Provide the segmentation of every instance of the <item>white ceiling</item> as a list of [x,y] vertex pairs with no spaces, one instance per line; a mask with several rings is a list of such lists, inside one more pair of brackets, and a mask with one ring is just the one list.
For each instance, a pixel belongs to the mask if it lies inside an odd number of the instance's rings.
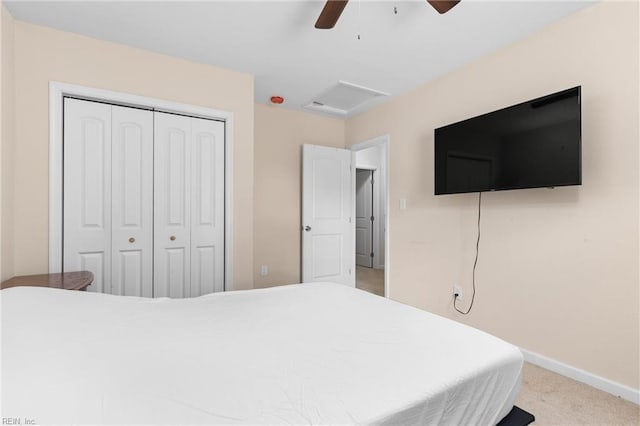
[[[299,109],[341,80],[375,89],[396,96],[539,30],[543,27],[592,3],[581,1],[496,1],[464,0],[447,14],[439,15],[425,0],[383,1],[350,0],[334,30],[316,30],[314,24],[323,6],[323,1],[236,1],[199,2],[181,1],[106,2],[4,1],[10,12],[17,19],[204,63],[253,74],[255,78],[255,101],[267,104],[271,95],[279,95],[285,98],[284,107]],[[356,115],[389,97],[368,103],[350,113]]]

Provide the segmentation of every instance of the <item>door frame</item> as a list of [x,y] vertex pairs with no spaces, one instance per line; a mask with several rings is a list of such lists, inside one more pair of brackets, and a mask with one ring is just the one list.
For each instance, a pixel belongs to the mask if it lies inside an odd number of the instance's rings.
[[221,121],[225,122],[225,154],[224,163],[225,171],[224,200],[225,223],[224,252],[225,259],[224,284],[225,291],[233,290],[233,148],[234,116],[233,112],[218,110],[170,101],[53,81],[50,81],[49,86],[49,273],[62,272],[63,216],[63,101],[65,95],[91,101],[104,102],[129,107],[133,107]]
[[[389,163],[389,154],[390,134],[385,134],[348,146],[352,151],[352,172],[354,176],[356,168],[355,153],[362,150],[373,147],[378,147],[382,150],[384,157],[384,178],[380,179],[379,169],[375,169],[378,173],[377,182],[384,184],[379,189],[378,194],[385,193],[383,209],[385,215],[384,252],[385,256],[384,261],[384,297],[390,298],[389,273],[391,264],[390,253],[389,235],[390,231],[389,208]],[[353,189],[353,211],[355,216],[355,180],[354,178]],[[354,222],[353,229],[355,242],[355,220]],[[361,169],[365,169],[365,167],[357,167]],[[374,268],[376,266],[374,261]]]

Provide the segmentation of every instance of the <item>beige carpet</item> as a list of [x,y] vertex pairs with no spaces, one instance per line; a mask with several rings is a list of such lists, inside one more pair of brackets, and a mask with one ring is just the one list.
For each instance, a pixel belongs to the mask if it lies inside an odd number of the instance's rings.
[[536,419],[533,425],[640,425],[640,406],[560,375],[554,373],[531,364],[525,363],[522,390],[516,402],[517,406],[535,415]]
[[384,296],[384,269],[376,269],[359,266],[356,266],[356,288],[367,291],[380,296]]

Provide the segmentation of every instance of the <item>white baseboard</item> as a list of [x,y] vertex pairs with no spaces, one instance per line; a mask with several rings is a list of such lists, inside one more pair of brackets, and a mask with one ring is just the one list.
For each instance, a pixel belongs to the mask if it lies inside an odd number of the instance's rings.
[[640,390],[615,382],[561,362],[530,351],[520,348],[526,361],[533,364],[593,387],[632,402],[636,404],[640,404]]

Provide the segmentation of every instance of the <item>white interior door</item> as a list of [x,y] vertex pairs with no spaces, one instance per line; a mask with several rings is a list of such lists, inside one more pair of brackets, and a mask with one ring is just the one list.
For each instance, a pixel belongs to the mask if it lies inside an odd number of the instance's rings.
[[94,275],[94,282],[88,287],[89,291],[111,293],[111,106],[106,104],[66,98],[64,102],[63,207],[63,271],[90,270]]
[[331,281],[355,286],[355,253],[352,217],[353,211],[353,188],[351,162],[351,151],[335,148],[311,145],[303,145],[302,212],[302,282]]
[[372,244],[373,240],[373,170],[364,170],[356,169],[356,199],[355,230],[356,252],[356,264],[362,266],[373,268],[373,248]]
[[190,296],[197,296],[213,292],[224,291],[224,141],[225,135],[223,122],[205,119],[191,118],[192,145],[191,178],[191,247],[191,269]]
[[112,238],[111,277],[112,281],[111,294],[152,297],[153,293],[153,127],[153,111],[117,106],[112,106]]
[[191,161],[191,118],[179,115],[155,112],[154,117],[155,138],[154,145],[154,297],[190,297],[190,257],[191,185],[189,169]]

